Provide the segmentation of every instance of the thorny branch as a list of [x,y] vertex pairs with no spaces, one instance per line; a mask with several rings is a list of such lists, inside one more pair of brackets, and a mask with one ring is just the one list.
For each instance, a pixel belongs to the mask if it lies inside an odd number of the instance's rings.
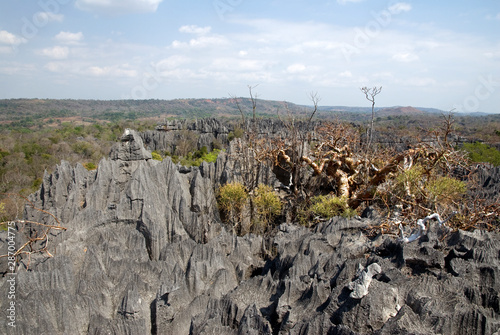
[[[9,254],[0,255],[0,258],[7,257],[17,257],[23,254],[28,255],[29,261],[32,254],[41,253],[45,253],[50,257],[54,256],[48,251],[49,239],[49,235],[52,230],[58,230],[65,231],[68,229],[61,226],[61,223],[57,217],[53,214],[37,207],[27,198],[19,194],[5,193],[3,195],[11,197],[19,197],[26,201],[26,204],[35,210],[48,215],[56,222],[56,225],[45,224],[37,221],[25,220],[17,219],[6,222],[1,222],[0,224],[5,224],[9,222],[15,222],[18,227],[18,232],[24,232],[24,237],[28,240],[18,248],[13,254],[9,253]],[[36,243],[42,241],[42,245],[37,247]],[[41,229],[33,229],[33,226],[37,226]]]

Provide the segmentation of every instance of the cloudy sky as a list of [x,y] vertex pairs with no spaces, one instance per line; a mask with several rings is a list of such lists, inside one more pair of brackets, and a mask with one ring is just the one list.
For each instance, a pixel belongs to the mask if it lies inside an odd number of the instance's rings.
[[222,98],[230,95],[248,96],[248,85],[257,86],[253,91],[262,99],[284,100],[304,104],[309,103],[309,92],[317,92],[323,105],[364,106],[367,102],[358,88],[364,86],[383,86],[382,92],[377,98],[377,106],[407,105],[467,111],[500,112],[500,0],[433,0],[405,1],[371,0],[66,0],[7,0],[0,3],[0,98],[142,99],[207,98]]

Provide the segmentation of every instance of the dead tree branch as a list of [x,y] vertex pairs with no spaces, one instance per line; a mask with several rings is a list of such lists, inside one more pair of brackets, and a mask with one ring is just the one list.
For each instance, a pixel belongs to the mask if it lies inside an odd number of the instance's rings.
[[[29,260],[31,260],[31,255],[38,253],[46,253],[49,257],[53,257],[52,253],[50,253],[48,249],[49,241],[49,235],[52,230],[66,231],[68,229],[61,226],[60,220],[53,214],[45,210],[38,208],[27,198],[19,194],[5,193],[4,195],[12,197],[19,197],[25,200],[27,206],[29,206],[34,210],[46,214],[56,223],[55,225],[49,224],[45,224],[40,222],[29,220],[16,219],[1,223],[9,226],[15,223],[18,233],[23,233],[23,237],[27,240],[13,252],[9,252],[8,254],[0,255],[0,258],[7,257],[13,257],[17,259],[20,255],[28,255]],[[42,245],[37,245],[40,241]],[[37,230],[34,226],[39,227]]]

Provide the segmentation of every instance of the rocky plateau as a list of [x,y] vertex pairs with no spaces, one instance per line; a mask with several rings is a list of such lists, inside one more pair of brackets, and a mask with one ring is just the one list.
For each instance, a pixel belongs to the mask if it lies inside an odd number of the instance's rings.
[[[184,125],[171,123],[168,130],[140,133],[127,129],[108,157],[100,162],[97,170],[88,171],[81,165],[72,166],[64,161],[50,174],[46,173],[39,191],[29,197],[38,211],[27,205],[24,219],[49,224],[55,224],[47,212],[54,214],[67,230],[50,232],[48,249],[53,257],[41,253],[22,258],[16,274],[16,327],[9,327],[5,311],[9,308],[7,258],[0,259],[0,306],[5,316],[0,325],[1,334],[275,334],[500,334],[500,237],[498,233],[482,231],[450,231],[431,222],[427,233],[414,243],[403,243],[394,235],[369,236],[367,228],[377,224],[378,216],[368,214],[350,219],[337,217],[310,228],[286,222],[281,224],[273,236],[254,235],[236,236],[221,221],[216,202],[216,190],[219,185],[241,178],[244,173],[256,173],[255,179],[268,184],[279,184],[271,170],[247,171],[238,153],[238,140],[233,141],[215,162],[189,168],[174,164],[168,157],[161,162],[152,159],[150,150],[171,148],[175,134]],[[198,121],[190,129],[199,133],[199,146],[208,145],[216,138],[227,144],[229,129],[218,122]],[[493,170],[481,176],[485,193],[498,194],[500,170]],[[7,250],[7,234],[1,231],[0,250]],[[16,244],[21,245],[24,241],[20,232]],[[271,124],[262,131],[274,131]]]

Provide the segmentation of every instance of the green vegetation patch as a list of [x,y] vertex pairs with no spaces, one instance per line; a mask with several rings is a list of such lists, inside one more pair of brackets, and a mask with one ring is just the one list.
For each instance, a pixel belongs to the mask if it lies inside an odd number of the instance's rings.
[[159,161],[163,161],[163,159],[161,155],[161,154],[156,151],[153,151],[152,154],[152,159]]
[[273,218],[281,214],[282,208],[282,203],[278,195],[274,191],[272,187],[268,185],[260,184],[254,192],[254,197],[253,202],[257,212],[261,217],[263,222],[267,224],[271,222]]
[[[200,166],[202,162],[212,163],[216,162],[218,156],[221,151],[220,149],[215,149],[210,152],[209,153],[206,147],[202,147],[201,149],[194,152],[190,152],[187,156],[183,157],[179,160],[180,164],[184,166]],[[174,163],[178,163],[175,160]]]
[[500,151],[495,148],[483,143],[477,142],[473,143],[465,143],[462,148],[468,153],[470,158],[473,162],[482,163],[490,163],[496,166],[500,166]]
[[310,213],[314,216],[318,216],[322,218],[327,219],[337,216],[340,216],[349,218],[355,216],[357,212],[349,207],[346,198],[342,197],[338,197],[330,195],[322,195],[311,198],[311,205],[309,208]]
[[447,202],[457,200],[458,198],[466,193],[467,189],[466,183],[462,181],[452,178],[444,176],[440,176],[435,180],[431,180],[426,184],[426,188],[432,198],[436,202]]
[[248,198],[248,193],[245,188],[243,184],[237,182],[233,182],[224,185],[219,188],[218,202],[219,208],[220,208],[228,213],[235,211],[237,213],[241,213],[241,211]]

